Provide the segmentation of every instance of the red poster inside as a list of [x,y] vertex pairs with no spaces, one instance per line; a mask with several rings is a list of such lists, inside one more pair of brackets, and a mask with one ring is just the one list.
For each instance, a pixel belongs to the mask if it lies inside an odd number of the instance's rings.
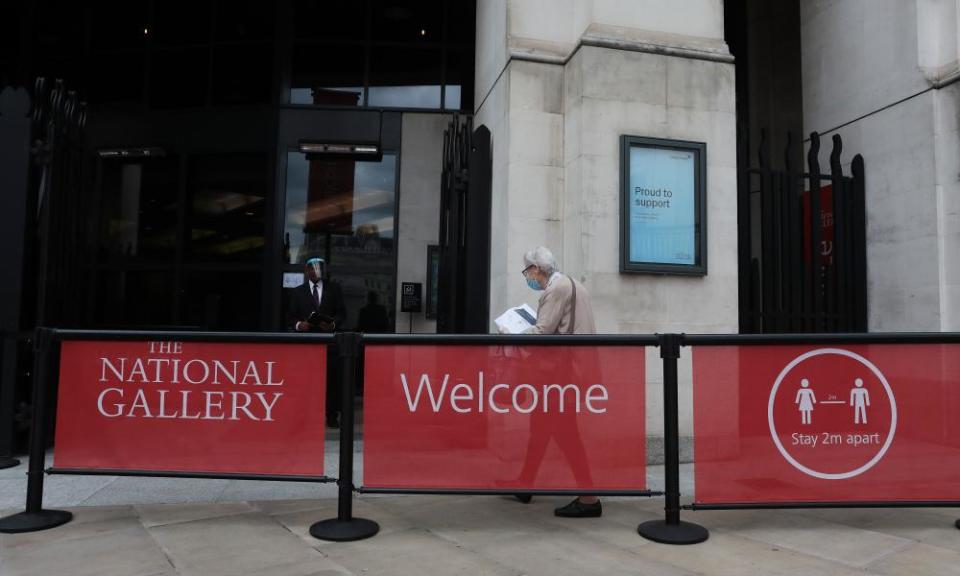
[[163,342],[70,341],[62,343],[56,434],[55,465],[61,468],[103,469],[319,476],[323,474],[326,345],[286,344]]
[[364,486],[398,488],[643,490],[645,486],[645,382],[644,347],[498,346],[366,346],[364,421]]
[[960,390],[960,345],[918,345],[693,347],[696,502],[703,503],[906,501],[960,500]]

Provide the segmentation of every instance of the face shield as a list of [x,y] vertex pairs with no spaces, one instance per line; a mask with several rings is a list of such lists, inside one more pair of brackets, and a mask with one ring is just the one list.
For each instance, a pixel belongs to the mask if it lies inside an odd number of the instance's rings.
[[312,258],[306,261],[306,267],[308,271],[312,272],[314,278],[318,279],[322,279],[324,274],[325,262],[322,258]]

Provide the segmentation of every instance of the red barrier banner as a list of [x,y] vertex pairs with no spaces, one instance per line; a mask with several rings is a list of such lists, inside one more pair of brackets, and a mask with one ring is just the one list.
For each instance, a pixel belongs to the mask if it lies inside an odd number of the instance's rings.
[[960,345],[885,345],[840,346],[783,346],[693,347],[694,409],[696,502],[704,503],[911,501],[960,500],[960,399]]
[[60,468],[322,476],[325,424],[326,346],[317,344],[171,342],[64,341],[61,352],[54,465]]
[[364,435],[364,486],[382,488],[642,490],[646,488],[644,347],[498,346],[365,346]]

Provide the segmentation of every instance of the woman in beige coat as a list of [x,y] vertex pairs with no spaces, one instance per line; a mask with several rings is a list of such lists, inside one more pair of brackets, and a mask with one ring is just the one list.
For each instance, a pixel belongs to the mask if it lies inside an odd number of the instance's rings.
[[[582,284],[558,271],[555,256],[546,248],[541,246],[525,254],[523,274],[530,288],[542,292],[539,300],[536,324],[528,329],[525,333],[532,334],[592,334],[596,333],[589,293]],[[571,517],[599,517],[602,513],[602,506],[597,496],[581,496],[568,504],[555,510],[556,516]],[[584,450],[576,432],[577,445],[573,451],[578,453]],[[529,497],[521,498],[522,501],[529,501]]]

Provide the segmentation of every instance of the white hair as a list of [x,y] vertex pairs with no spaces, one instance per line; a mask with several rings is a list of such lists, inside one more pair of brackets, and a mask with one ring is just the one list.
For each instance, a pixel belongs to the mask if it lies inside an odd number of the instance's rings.
[[535,249],[525,253],[523,258],[525,267],[535,265],[546,274],[550,275],[557,271],[557,263],[556,259],[550,250],[542,246],[540,246]]

